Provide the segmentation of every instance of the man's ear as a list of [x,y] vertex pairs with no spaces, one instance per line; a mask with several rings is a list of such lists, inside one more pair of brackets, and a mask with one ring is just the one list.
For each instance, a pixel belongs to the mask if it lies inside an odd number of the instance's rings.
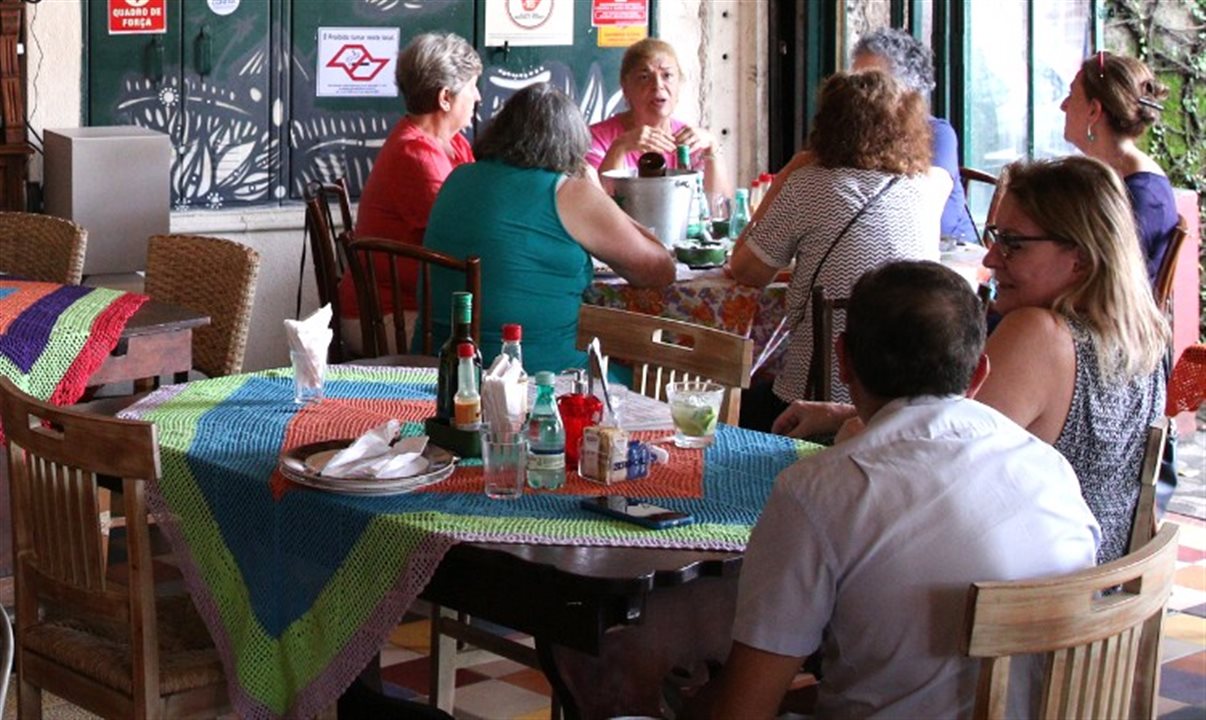
[[980,389],[990,373],[990,363],[988,355],[982,352],[975,368],[967,391],[966,396],[970,398],[974,398]]
[[838,362],[839,379],[849,387],[853,376],[853,372],[847,352],[846,343],[846,334],[843,332],[837,336],[835,343],[835,351]]

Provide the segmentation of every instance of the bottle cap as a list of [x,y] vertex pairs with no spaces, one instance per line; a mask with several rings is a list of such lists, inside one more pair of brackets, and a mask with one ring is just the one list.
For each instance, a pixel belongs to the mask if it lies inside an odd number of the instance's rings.
[[519,324],[504,324],[502,327],[502,338],[504,342],[520,342],[522,339],[522,326]]
[[740,199],[744,198],[748,199],[749,191],[747,188],[737,188],[735,192],[735,198]]
[[474,355],[474,345],[470,343],[460,343],[457,347],[457,353],[459,358],[472,358]]
[[763,183],[767,183],[772,182],[774,176],[768,172],[764,172],[759,175],[759,180]]
[[458,310],[463,307],[472,308],[472,293],[465,291],[458,291],[453,293],[453,306]]
[[689,169],[690,161],[690,150],[688,146],[684,144],[679,144],[676,149],[677,153],[677,158],[680,169]]
[[539,386],[550,386],[554,385],[555,377],[554,373],[550,371],[541,371],[536,373],[534,377],[535,383]]

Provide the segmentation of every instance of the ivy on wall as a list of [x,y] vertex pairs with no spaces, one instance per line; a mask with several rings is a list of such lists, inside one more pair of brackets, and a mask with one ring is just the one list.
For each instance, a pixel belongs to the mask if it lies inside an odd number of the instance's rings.
[[[1148,132],[1142,141],[1143,147],[1165,170],[1174,186],[1193,189],[1198,193],[1202,227],[1206,228],[1206,217],[1202,201],[1206,196],[1206,0],[1186,0],[1182,3],[1158,0],[1107,0],[1106,46],[1111,50],[1141,58],[1170,90],[1161,121]],[[1199,260],[1202,282],[1200,294],[1206,308],[1206,243],[1202,244]],[[1200,323],[1200,335],[1206,338],[1206,323]]]

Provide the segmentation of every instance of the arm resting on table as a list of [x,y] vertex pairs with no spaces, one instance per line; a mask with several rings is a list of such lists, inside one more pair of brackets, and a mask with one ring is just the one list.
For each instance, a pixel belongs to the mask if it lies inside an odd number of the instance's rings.
[[617,273],[635,287],[661,287],[669,284],[675,280],[675,260],[657,239],[635,223],[596,185],[586,178],[570,178],[564,182],[558,191],[556,200],[558,213],[567,231],[587,252],[605,262]]

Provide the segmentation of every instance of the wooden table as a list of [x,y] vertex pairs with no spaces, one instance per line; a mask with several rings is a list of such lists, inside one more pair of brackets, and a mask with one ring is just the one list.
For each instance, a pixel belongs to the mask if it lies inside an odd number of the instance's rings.
[[[658,714],[660,681],[673,666],[695,669],[706,659],[722,660],[728,648],[741,551],[777,473],[807,448],[797,441],[721,426],[716,444],[704,453],[672,449],[670,466],[657,465],[649,478],[606,488],[571,475],[562,491],[529,494],[505,503],[484,498],[479,466],[466,460],[448,480],[413,493],[376,498],[318,492],[296,486],[275,469],[279,450],[333,437],[351,437],[391,417],[403,420],[405,432],[418,433],[432,409],[435,370],[336,366],[328,369],[326,398],[315,405],[295,406],[289,370],[266,371],[163,388],[122,415],[158,423],[164,477],[148,486],[148,500],[181,565],[185,581],[222,654],[236,712],[247,717],[310,717],[326,709],[369,661],[416,597],[533,635],[537,655],[569,717],[609,717],[619,714]],[[653,498],[657,504],[695,514],[697,524],[653,532],[586,512],[578,506],[579,497],[611,493]]]

